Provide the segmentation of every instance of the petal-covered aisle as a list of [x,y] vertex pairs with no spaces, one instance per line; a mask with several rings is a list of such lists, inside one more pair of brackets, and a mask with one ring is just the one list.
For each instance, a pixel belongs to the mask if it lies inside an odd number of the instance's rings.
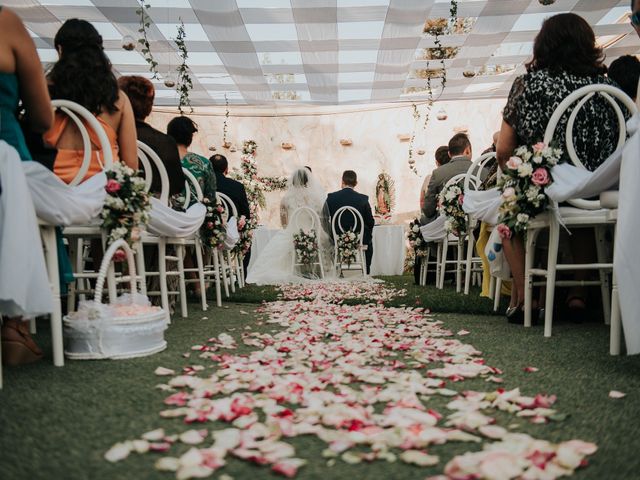
[[[385,302],[405,293],[378,283],[339,283],[322,285],[281,287],[280,301],[267,303],[258,310],[263,323],[277,327],[270,333],[258,333],[248,326],[234,336],[224,332],[193,346],[184,356],[186,364],[181,370],[161,365],[154,373],[165,379],[158,387],[167,393],[155,431],[123,433],[123,441],[114,445],[104,456],[110,462],[126,461],[128,455],[152,453],[156,470],[175,472],[177,479],[201,478],[222,474],[231,457],[259,466],[256,475],[267,475],[267,469],[290,478],[302,473],[307,463],[322,461],[330,478],[338,474],[340,463],[355,464],[378,462],[388,465],[400,462],[416,466],[414,478],[490,479],[550,479],[571,475],[577,469],[587,467],[588,457],[597,451],[595,443],[569,438],[557,444],[519,432],[522,425],[565,421],[567,416],[554,394],[501,388],[503,370],[484,361],[481,352],[465,341],[468,330],[451,331],[422,308],[386,307]],[[291,439],[302,436],[317,437],[324,445],[320,458],[293,446]],[[236,353],[239,342],[254,349],[248,354]],[[362,304],[346,305],[343,301],[361,300]],[[526,373],[535,374],[538,368],[528,367]]]

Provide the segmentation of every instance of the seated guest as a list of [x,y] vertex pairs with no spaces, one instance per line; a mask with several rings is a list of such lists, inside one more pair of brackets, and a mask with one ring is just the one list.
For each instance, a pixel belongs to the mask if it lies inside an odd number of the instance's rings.
[[[572,92],[584,86],[598,84],[613,84],[611,80],[604,76],[606,69],[602,49],[597,46],[594,32],[584,19],[572,13],[562,13],[546,19],[534,42],[533,60],[527,64],[528,72],[515,80],[503,113],[503,121],[497,148],[498,162],[502,168],[518,146],[531,146],[543,140],[547,123],[559,103]],[[606,100],[598,96],[588,102],[577,117],[573,132],[578,156],[587,169],[594,170],[613,152],[617,144],[618,131],[615,113]],[[505,255],[510,265],[513,278],[512,299],[508,316],[518,324],[523,318],[522,306],[524,302],[524,246],[521,236],[503,241]],[[570,238],[574,263],[580,263],[590,258],[596,246],[576,232]],[[584,291],[575,288],[570,292],[567,306],[571,309],[585,310]],[[569,116],[565,114],[556,131],[555,141],[560,145],[564,144],[563,138]],[[576,280],[584,279],[585,270],[576,274]]]
[[[187,151],[193,140],[193,134],[198,132],[197,125],[189,118],[185,116],[180,116],[172,119],[167,126],[167,134],[175,140],[181,160],[182,166],[190,172],[197,180],[202,190],[203,196],[211,200],[215,199],[216,186],[216,178],[211,163],[207,158],[192,152]],[[191,203],[196,203],[195,193],[192,189]]]
[[637,97],[638,84],[640,80],[640,61],[636,56],[630,55],[624,55],[612,62],[608,70],[608,77],[616,82],[627,95],[635,101]]
[[[49,290],[49,284],[41,251],[35,252],[25,248],[14,248],[18,245],[22,246],[30,240],[22,237],[29,228],[37,238],[38,229],[31,201],[23,202],[24,198],[11,196],[15,190],[5,184],[0,197],[1,208],[16,208],[19,216],[24,220],[19,225],[8,224],[10,215],[0,214],[0,250],[2,254],[0,272],[0,314],[3,318],[1,331],[2,351],[2,362],[12,365],[32,362],[40,359],[43,353],[30,335],[28,319],[21,315],[38,315],[52,312],[53,304],[50,294],[42,289]],[[29,161],[33,158],[27,148],[16,114],[20,101],[24,107],[27,126],[31,131],[41,134],[50,128],[53,122],[52,110],[43,70],[33,41],[19,17],[10,9],[0,6],[0,139],[15,149],[22,161]],[[11,258],[14,268],[5,262]]]
[[[437,148],[435,155],[435,163],[436,169],[446,164],[450,161],[448,145],[444,145]],[[425,198],[427,191],[428,186],[430,182],[433,172],[426,176],[420,191],[420,196],[419,200],[420,204],[420,211],[424,213]],[[426,219],[422,213],[421,218],[421,224],[425,224],[427,223]]]
[[[450,161],[434,170],[430,179],[424,201],[424,205],[422,212],[424,223],[429,223],[437,218],[438,214],[437,210],[438,196],[441,191],[447,182],[456,175],[466,173],[471,165],[472,147],[467,135],[463,133],[458,133],[451,138],[448,145],[448,154]],[[483,171],[482,179],[485,176]]]
[[[428,174],[425,178],[421,187],[419,200],[421,213],[420,224],[427,224],[427,220],[422,213],[424,210],[426,192],[431,178],[432,174]],[[448,153],[448,145],[437,147],[435,154],[435,164],[437,168],[449,162],[450,159]],[[420,265],[420,261],[414,261],[414,276],[415,284],[419,285]]]
[[[103,49],[102,38],[89,22],[77,19],[70,19],[65,22],[55,35],[54,44],[60,57],[47,76],[52,99],[66,99],[77,103],[89,110],[103,127],[110,143],[114,161],[121,161],[136,171],[138,167],[135,125],[131,105],[127,96],[119,89],[111,64]],[[73,121],[64,113],[58,112],[55,116],[54,125],[44,136],[46,142],[58,149],[54,165],[54,173],[67,183],[71,182],[81,167],[84,153],[81,134]],[[85,178],[89,178],[102,170],[100,146],[97,136],[92,130],[88,130],[93,147],[90,166]]]
[[[135,120],[136,131],[138,140],[150,147],[163,162],[169,179],[169,195],[172,196],[181,192],[184,188],[184,176],[176,142],[172,137],[155,129],[143,121],[148,117],[152,110],[155,94],[153,83],[149,80],[140,76],[123,76],[118,79],[118,85],[126,94],[130,100]],[[159,174],[154,164],[152,163],[153,176],[150,192],[156,194],[160,194],[161,186]]]
[[[330,217],[332,221],[335,214],[341,207],[348,206],[355,208],[361,214],[364,224],[363,244],[367,246],[365,253],[366,269],[368,275],[370,272],[370,268],[373,255],[372,232],[375,225],[375,221],[373,217],[370,204],[367,196],[356,192],[355,188],[357,185],[357,175],[354,171],[348,170],[342,174],[342,190],[328,194],[326,202]],[[360,226],[354,224],[355,220],[352,215],[345,214],[340,226],[346,231],[354,227],[359,228]]]
[[[250,208],[245,188],[240,182],[227,177],[229,167],[228,162],[225,156],[219,154],[215,154],[210,158],[213,168],[219,192],[223,193],[228,196],[235,205],[239,216],[244,216],[248,221],[251,217]],[[251,253],[249,250],[245,255],[243,261],[243,267],[246,276],[251,254]]]

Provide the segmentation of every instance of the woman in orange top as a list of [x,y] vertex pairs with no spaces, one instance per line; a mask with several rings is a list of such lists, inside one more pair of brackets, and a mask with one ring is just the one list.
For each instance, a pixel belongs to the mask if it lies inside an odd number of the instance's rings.
[[[114,161],[121,161],[135,170],[138,168],[135,121],[128,97],[119,89],[109,60],[103,50],[102,38],[89,22],[77,19],[70,19],[64,23],[55,36],[54,43],[59,55],[59,60],[53,67],[48,76],[52,98],[71,100],[83,106],[93,113],[104,129],[111,145]],[[55,115],[54,125],[44,136],[46,142],[58,149],[54,167],[54,173],[67,183],[72,181],[81,166],[84,152],[80,132],[75,124],[66,114],[59,112]],[[89,178],[102,170],[102,160],[101,147],[96,134],[89,127],[88,130],[93,148],[90,167],[85,178]]]

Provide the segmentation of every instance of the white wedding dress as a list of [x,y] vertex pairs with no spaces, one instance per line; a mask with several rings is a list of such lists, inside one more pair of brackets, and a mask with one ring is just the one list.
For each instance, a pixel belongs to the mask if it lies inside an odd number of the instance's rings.
[[[249,269],[246,281],[251,284],[264,285],[274,285],[286,283],[302,283],[315,281],[309,275],[303,276],[299,270],[293,268],[294,256],[293,236],[301,227],[307,229],[309,225],[293,225],[290,221],[295,211],[301,207],[308,207],[318,214],[321,224],[316,232],[323,263],[325,280],[336,276],[333,260],[332,244],[326,229],[326,216],[324,210],[327,195],[308,170],[303,168],[296,170],[289,182],[289,187],[282,200],[281,207],[281,215],[284,228],[272,238],[252,264]],[[319,281],[319,275],[314,279]]]

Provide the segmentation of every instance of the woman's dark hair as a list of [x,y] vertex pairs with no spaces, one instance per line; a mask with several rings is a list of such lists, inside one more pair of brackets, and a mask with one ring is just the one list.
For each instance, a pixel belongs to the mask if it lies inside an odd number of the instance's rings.
[[125,92],[129,99],[131,104],[135,119],[144,120],[151,112],[153,105],[155,94],[155,90],[153,84],[149,79],[139,76],[121,76],[118,80],[118,87]]
[[448,145],[438,147],[435,153],[435,158],[437,162],[440,166],[447,164],[450,160],[449,153],[449,149]]
[[609,78],[615,81],[626,94],[634,100],[637,96],[638,84],[640,77],[640,61],[636,56],[630,55],[626,55],[618,58],[609,66],[608,73]]
[[588,23],[581,17],[572,13],[563,13],[548,18],[544,21],[541,29],[535,39],[533,51],[533,58],[526,66],[528,71],[536,71],[544,69],[548,69],[553,72],[565,71],[578,76],[588,76],[606,73],[606,67],[603,63],[604,57],[602,49],[597,46],[594,32]]
[[194,133],[198,132],[197,124],[192,120],[185,116],[178,116],[180,117],[175,117],[167,124],[167,134],[172,137],[173,137],[177,144],[189,147],[192,142]]
[[64,99],[73,101],[85,107],[95,115],[100,114],[104,109],[110,113],[117,111],[116,103],[119,96],[117,81],[112,71],[112,66],[103,49],[102,38],[94,27],[88,21],[77,19],[69,19],[60,28],[56,34],[54,40],[55,47],[59,52],[60,57],[48,74],[48,78],[51,84],[51,95],[53,99]]

